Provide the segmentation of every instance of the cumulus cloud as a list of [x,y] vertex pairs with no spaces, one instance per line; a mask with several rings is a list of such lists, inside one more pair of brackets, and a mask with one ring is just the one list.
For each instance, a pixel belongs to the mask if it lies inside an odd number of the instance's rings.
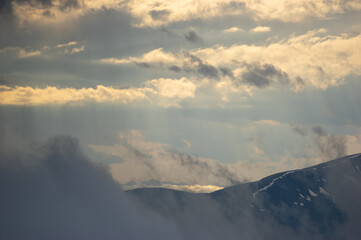
[[77,104],[89,102],[106,103],[114,103],[125,104],[135,102],[143,103],[146,102],[153,104],[157,104],[165,107],[174,106],[178,106],[178,102],[185,98],[194,98],[196,88],[194,84],[185,78],[179,79],[166,79],[162,78],[147,81],[144,87],[121,89],[99,85],[95,88],[83,88],[79,89],[71,88],[59,88],[55,87],[37,88],[17,86],[16,87],[0,86],[0,105],[28,105],[61,104]]
[[181,239],[176,226],[170,222],[149,213],[145,214],[134,205],[104,167],[90,162],[83,154],[76,139],[66,136],[52,138],[45,144],[26,151],[18,145],[15,152],[0,146],[0,190],[1,198],[0,209],[1,213],[0,220],[0,229],[2,238],[9,239],[39,239],[43,238],[52,239],[142,239],[146,238],[163,239]]
[[[133,0],[127,2],[128,11],[138,20],[137,26],[143,27],[148,26],[155,27],[169,24],[174,22],[187,21],[195,19],[210,19],[208,18],[236,15],[246,15],[257,21],[268,20],[278,20],[286,22],[299,22],[310,17],[323,18],[330,14],[347,12],[353,10],[360,10],[361,6],[360,2],[356,0],[342,1],[333,0],[329,1],[313,0],[290,1],[286,0],[277,1],[277,5],[272,1],[263,0],[259,1],[245,0],[218,0],[210,2],[205,0],[197,1],[193,0],[157,1],[157,5],[153,0]],[[165,15],[157,14],[154,18],[154,13],[166,13]]]
[[[232,69],[235,76],[242,76],[243,73],[248,70],[245,65],[254,63],[258,65],[272,64],[274,68],[283,73],[283,80],[287,81],[286,74],[293,89],[298,90],[307,87],[311,87],[324,89],[341,84],[346,76],[350,74],[355,74],[360,75],[360,64],[361,52],[357,50],[357,46],[361,43],[361,35],[349,36],[344,34],[338,36],[326,35],[326,29],[318,29],[320,30],[310,31],[305,34],[297,36],[292,36],[274,43],[259,46],[255,45],[234,45],[230,47],[219,46],[218,45],[211,48],[197,49],[191,53],[202,59],[207,59],[208,63],[214,66],[227,66]],[[263,85],[267,85],[268,81],[260,81]]]
[[80,5],[79,4],[78,0],[5,0],[0,2],[0,14],[12,15],[15,7],[16,8],[17,5],[27,5],[30,7],[41,8],[45,9],[50,8],[56,8],[60,11],[68,11],[72,9],[76,8]]
[[118,65],[134,63],[138,66],[143,67],[156,67],[165,68],[172,71],[176,72],[180,72],[182,70],[185,72],[192,72],[200,74],[207,77],[216,78],[218,77],[218,69],[190,52],[183,50],[177,54],[175,54],[164,52],[162,48],[159,48],[146,53],[141,57],[131,57],[124,59],[110,58],[102,59],[98,62],[105,64],[111,64]]
[[343,83],[345,76],[352,74],[361,75],[361,51],[358,47],[361,43],[361,35],[352,36],[344,34],[338,36],[328,35],[326,29],[319,29],[297,36],[292,36],[274,43],[270,43],[266,45],[234,45],[227,47],[216,45],[211,48],[202,48],[191,51],[181,51],[177,53],[164,52],[161,48],[149,52],[140,57],[131,57],[124,59],[102,59],[100,62],[114,64],[143,63],[150,66],[164,68],[168,70],[190,72],[213,78],[219,78],[219,72],[226,79],[220,79],[228,82],[230,77],[233,82],[239,86],[247,84],[253,87],[267,87],[276,82],[289,85],[295,92],[307,87],[325,89],[331,86],[336,86]]
[[260,22],[266,20],[278,20],[286,22],[300,22],[308,18],[324,18],[331,14],[340,14],[351,11],[357,11],[361,9],[361,3],[357,0],[340,1],[336,0],[325,1],[319,0],[303,0],[299,1],[279,0],[276,5],[273,1],[261,0],[262,1],[245,0],[217,0],[210,2],[206,0],[176,0],[172,1],[138,0],[125,1],[119,0],[103,0],[97,1],[87,0],[83,1],[71,0],[50,0],[44,1],[6,0],[1,2],[0,9],[1,12],[11,12],[18,20],[21,24],[28,23],[47,24],[51,23],[55,24],[63,21],[82,16],[88,13],[104,9],[113,9],[119,11],[126,11],[131,14],[134,19],[134,25],[140,27],[156,27],[168,25],[175,22],[179,22],[188,21],[196,19],[208,19],[218,17],[241,15],[249,17],[254,20]]

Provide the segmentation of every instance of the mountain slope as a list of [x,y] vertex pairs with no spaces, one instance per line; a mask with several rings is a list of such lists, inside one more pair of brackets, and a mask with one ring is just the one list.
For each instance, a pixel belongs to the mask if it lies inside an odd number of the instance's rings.
[[[210,238],[215,239],[224,238],[225,231],[230,234],[228,239],[240,238],[253,239],[302,239],[306,238],[313,239],[358,239],[360,232],[359,227],[361,208],[358,203],[361,199],[361,153],[341,158],[308,168],[280,173],[272,175],[255,182],[242,184],[230,187],[208,194],[197,194],[165,189],[136,189],[127,192],[142,206],[150,211],[154,211],[176,221],[184,232],[187,239],[203,238],[205,232],[211,231]],[[186,223],[193,222],[199,224],[196,229]]]

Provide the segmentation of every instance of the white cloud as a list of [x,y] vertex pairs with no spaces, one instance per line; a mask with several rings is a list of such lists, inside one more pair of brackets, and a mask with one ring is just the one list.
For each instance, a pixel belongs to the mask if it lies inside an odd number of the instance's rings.
[[271,30],[271,28],[267,26],[258,26],[254,28],[249,31],[257,33],[262,32],[270,32]]
[[227,33],[233,33],[243,31],[243,30],[237,27],[233,27],[226,29],[222,32]]

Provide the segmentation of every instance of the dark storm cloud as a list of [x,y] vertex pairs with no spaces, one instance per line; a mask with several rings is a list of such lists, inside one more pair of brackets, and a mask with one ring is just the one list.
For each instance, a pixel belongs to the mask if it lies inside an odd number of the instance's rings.
[[175,226],[158,217],[144,214],[135,207],[124,194],[119,185],[114,181],[105,168],[90,162],[83,154],[79,148],[77,140],[71,137],[57,137],[49,140],[45,145],[38,147],[36,151],[25,151],[18,145],[18,151],[10,151],[1,147],[0,152],[1,156],[0,161],[0,233],[2,239],[75,239],[175,239],[179,239]]
[[330,160],[332,159],[341,157],[346,155],[347,149],[347,141],[345,136],[340,136],[329,134],[322,126],[318,125],[312,128],[313,133],[314,133],[317,146],[322,158],[326,160]]
[[252,64],[254,65],[247,65],[247,72],[243,73],[242,76],[242,81],[247,84],[257,87],[262,88],[268,87],[269,86],[276,80],[282,84],[287,84],[289,83],[289,79],[287,73],[275,68],[272,64],[265,64],[261,65],[257,64]]
[[190,42],[195,43],[203,43],[203,39],[194,31],[192,30],[191,29],[188,33],[184,34],[185,39]]
[[[32,6],[40,6],[44,9],[54,6],[54,0],[0,0],[0,14],[8,15],[12,15],[12,5],[13,3],[24,4]],[[58,6],[60,10],[65,11],[70,9],[79,7],[79,4],[77,0],[60,0],[60,5]],[[46,10],[44,13],[46,14]]]

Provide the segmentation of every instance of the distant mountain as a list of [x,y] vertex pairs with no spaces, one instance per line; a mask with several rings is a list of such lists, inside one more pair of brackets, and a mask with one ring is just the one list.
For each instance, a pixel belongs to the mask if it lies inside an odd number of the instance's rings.
[[199,194],[159,188],[146,188],[126,191],[140,206],[149,211],[158,213],[177,223],[184,235],[184,239],[361,239],[361,153],[334,160],[308,168],[284,172],[272,175],[255,182],[241,184],[206,194]]

